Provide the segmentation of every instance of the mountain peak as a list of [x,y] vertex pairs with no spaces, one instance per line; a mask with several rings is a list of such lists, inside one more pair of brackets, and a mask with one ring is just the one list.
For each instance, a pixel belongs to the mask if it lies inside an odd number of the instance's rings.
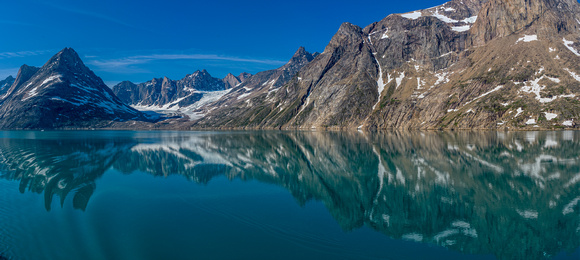
[[205,69],[201,69],[203,70],[197,70],[191,74],[187,75],[186,78],[211,78],[211,76],[207,70]]
[[88,70],[81,59],[78,54],[73,48],[67,47],[62,50],[53,56],[42,68],[65,69],[73,71],[79,70],[88,71]]
[[306,51],[305,47],[301,46],[295,53],[293,56],[294,57],[298,57],[303,56],[309,54],[311,54]]
[[6,94],[5,93],[8,89],[14,82],[15,80],[11,75],[6,78],[7,79],[1,80],[0,81],[0,95]]
[[18,86],[29,80],[40,68],[32,66],[29,66],[25,64],[20,67],[20,68],[17,74],[17,76],[15,80],[15,86]]
[[73,48],[67,47],[66,47],[56,54],[53,58],[59,58],[65,60],[81,60],[78,54]]
[[326,47],[324,52],[331,52],[334,50],[343,46],[350,46],[357,45],[364,42],[362,28],[356,25],[346,22],[342,23],[337,32],[332,38],[330,42]]
[[73,56],[77,56],[78,58],[78,54],[73,48],[69,47],[65,47],[58,53],[56,54],[58,55]]
[[252,74],[245,72],[241,73],[236,77],[239,79],[243,82],[247,80],[248,78],[252,76]]
[[8,76],[8,77],[3,80],[5,81],[13,81],[16,79],[11,75]]
[[314,56],[310,53],[306,51],[304,47],[301,46],[295,53],[288,63],[282,67],[280,68],[283,69],[289,69],[290,67],[294,67],[298,66],[301,67],[303,66],[314,59]]
[[241,80],[237,77],[231,73],[228,73],[222,80],[224,83],[226,87],[226,89],[232,88],[236,86],[241,83]]

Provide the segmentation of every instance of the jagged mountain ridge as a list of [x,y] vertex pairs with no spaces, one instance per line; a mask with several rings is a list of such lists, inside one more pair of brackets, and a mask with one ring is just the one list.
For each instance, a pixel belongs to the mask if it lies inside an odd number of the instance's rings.
[[206,70],[199,70],[191,74],[187,75],[182,80],[172,80],[166,77],[162,78],[155,78],[149,81],[143,83],[135,84],[129,81],[125,81],[118,84],[113,87],[113,91],[121,100],[127,104],[142,107],[160,107],[171,108],[175,106],[180,107],[184,107],[198,101],[199,97],[203,96],[203,92],[221,91],[229,89],[239,84],[248,78],[251,74],[243,73],[237,77],[229,73],[224,79],[213,78]]
[[580,114],[580,104],[578,100],[580,89],[578,42],[580,38],[578,14],[579,5],[576,1],[560,0],[474,0],[464,1],[454,0],[437,7],[403,14],[393,14],[380,21],[363,28],[347,23],[342,25],[322,54],[307,65],[280,91],[270,95],[260,94],[251,99],[214,110],[193,124],[193,128],[362,128],[412,128],[435,129],[478,128],[533,128],[574,127]]
[[145,115],[138,111],[122,103],[104,83],[99,77],[86,67],[76,52],[71,48],[65,48],[50,59],[45,65],[40,68],[23,65],[20,69],[17,77],[12,85],[0,98],[0,128],[21,128],[28,129],[78,127],[104,127],[112,121],[145,120]]
[[[190,119],[197,119],[202,117],[210,111],[220,108],[225,108],[234,103],[245,100],[265,91],[275,91],[286,84],[301,69],[316,57],[318,53],[312,54],[306,51],[304,47],[300,47],[286,64],[277,69],[260,72],[254,75],[243,73],[236,77],[230,73],[223,79],[212,78],[206,70],[194,72],[195,78],[201,80],[185,81],[193,76],[190,75],[180,81],[172,81],[166,78],[158,79],[136,85],[130,82],[121,82],[112,89],[124,102],[140,109],[174,110],[188,115]],[[200,92],[209,85],[223,85],[223,88],[210,88]]]
[[[212,119],[213,125],[207,128],[230,127],[241,124],[235,120],[248,120],[260,114],[260,108],[252,106],[252,101],[256,98],[262,100],[272,96],[294,78],[298,72],[306,66],[320,54],[317,52],[313,53],[309,53],[304,47],[300,47],[286,64],[279,68],[257,73],[249,78],[244,82],[233,89],[217,101],[200,108],[196,112],[201,115],[201,120]],[[242,122],[241,125],[249,125],[250,122]],[[211,117],[207,115],[211,113]]]

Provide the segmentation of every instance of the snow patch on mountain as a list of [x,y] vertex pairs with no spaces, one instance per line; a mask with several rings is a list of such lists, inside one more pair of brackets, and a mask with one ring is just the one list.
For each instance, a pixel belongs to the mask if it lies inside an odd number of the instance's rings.
[[537,35],[524,35],[523,37],[519,38],[516,42],[516,44],[520,42],[527,42],[538,41],[538,39]]
[[566,70],[575,80],[580,82],[580,75],[579,75],[567,68],[564,68],[564,70]]
[[[28,99],[37,95],[38,95],[38,89],[44,87],[44,86],[53,84],[61,82],[62,75],[53,75],[44,80],[40,85],[35,87],[31,90],[28,92],[26,97],[21,100],[23,101],[28,100]],[[27,86],[27,87],[31,85],[34,82],[30,82]]]
[[549,121],[557,117],[558,115],[554,113],[544,112],[546,119]]
[[202,98],[196,102],[188,106],[180,107],[178,103],[189,96],[184,97],[177,100],[173,102],[166,104],[162,106],[147,106],[133,105],[132,107],[138,110],[143,111],[152,111],[164,114],[173,113],[180,113],[188,116],[192,120],[196,120],[205,116],[206,112],[199,111],[200,109],[209,104],[216,102],[233,89],[227,89],[229,90],[215,91],[195,91],[191,94],[202,94]]
[[553,101],[559,98],[567,98],[565,97],[571,98],[575,97],[575,94],[563,95],[554,96],[547,98],[543,98],[540,93],[546,88],[546,86],[540,85],[539,82],[543,79],[548,79],[556,83],[560,83],[560,80],[556,78],[552,78],[544,75],[543,76],[534,80],[530,81],[524,82],[525,85],[520,88],[520,92],[529,93],[531,93],[535,95],[535,99],[539,101],[541,103],[548,103]]
[[383,78],[383,73],[382,68],[379,61],[378,61],[375,56],[375,61],[377,62],[379,70],[379,73],[377,81],[378,91],[378,98],[377,102],[373,105],[373,111],[379,103],[381,99],[381,95],[383,91],[386,84],[384,83]]
[[405,72],[402,72],[399,77],[395,78],[396,82],[396,89],[402,84],[402,80],[403,80],[405,76]]
[[454,31],[459,32],[463,32],[467,31],[472,27],[469,25],[465,25],[463,26],[455,26],[451,28]]
[[562,39],[565,46],[567,48],[576,55],[579,56],[580,56],[580,54],[577,50],[572,47],[572,46],[574,43],[573,41],[569,41],[564,38]]
[[444,15],[441,14],[440,15],[438,10],[436,10],[434,14],[430,15],[446,23],[457,23],[460,21],[456,20],[455,20]]
[[422,13],[419,11],[415,11],[410,13],[401,14],[402,17],[409,19],[415,20],[421,17],[422,17]]

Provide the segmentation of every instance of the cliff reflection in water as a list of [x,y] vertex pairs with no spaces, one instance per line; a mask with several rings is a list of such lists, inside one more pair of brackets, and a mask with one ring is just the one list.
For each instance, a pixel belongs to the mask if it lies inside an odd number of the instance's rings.
[[96,186],[95,181],[111,167],[128,174],[139,170],[157,176],[180,175],[199,183],[208,183],[213,177],[224,175],[230,178],[253,179],[286,187],[301,205],[312,199],[322,201],[343,229],[352,230],[366,225],[393,238],[436,244],[468,253],[491,254],[507,259],[528,259],[539,258],[577,249],[580,242],[580,132],[560,132],[476,133],[472,132],[454,133],[383,133],[379,134],[288,132],[180,133],[144,139],[134,138],[112,139],[108,138],[60,140],[52,139],[0,139],[1,174],[5,178],[20,181],[20,190],[44,193],[47,211],[55,194],[63,202],[68,193],[74,193],[74,208],[85,209]]

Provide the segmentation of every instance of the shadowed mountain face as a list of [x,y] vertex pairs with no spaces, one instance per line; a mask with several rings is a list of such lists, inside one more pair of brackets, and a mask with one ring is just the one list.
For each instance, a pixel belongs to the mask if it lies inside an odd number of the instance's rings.
[[434,244],[471,254],[492,254],[501,259],[539,259],[566,251],[574,250],[580,246],[580,132],[561,132],[493,133],[387,133],[366,135],[358,133],[287,133],[271,132],[231,133],[172,133],[148,134],[144,137],[127,133],[94,138],[75,136],[64,138],[56,133],[32,133],[33,136],[14,138],[15,133],[5,134],[0,143],[1,177],[21,182],[21,192],[31,191],[44,194],[47,211],[55,195],[63,202],[68,194],[74,194],[73,207],[81,209],[90,208],[90,196],[98,186],[98,179],[111,168],[127,174],[145,172],[155,176],[181,175],[197,183],[207,183],[217,176],[225,176],[230,179],[255,180],[284,187],[303,205],[310,200],[321,201],[344,230],[352,230],[367,226],[394,238]]
[[65,48],[50,59],[45,65],[40,68],[23,65],[20,69],[17,77],[12,85],[7,90],[0,89],[0,115],[0,129],[33,129],[77,127],[104,127],[113,121],[144,120],[144,115],[140,112],[121,102],[113,93],[109,87],[84,64],[76,52],[70,48]]
[[0,95],[4,95],[6,92],[14,82],[15,80],[12,76],[8,76],[6,79],[2,80],[0,80]]

